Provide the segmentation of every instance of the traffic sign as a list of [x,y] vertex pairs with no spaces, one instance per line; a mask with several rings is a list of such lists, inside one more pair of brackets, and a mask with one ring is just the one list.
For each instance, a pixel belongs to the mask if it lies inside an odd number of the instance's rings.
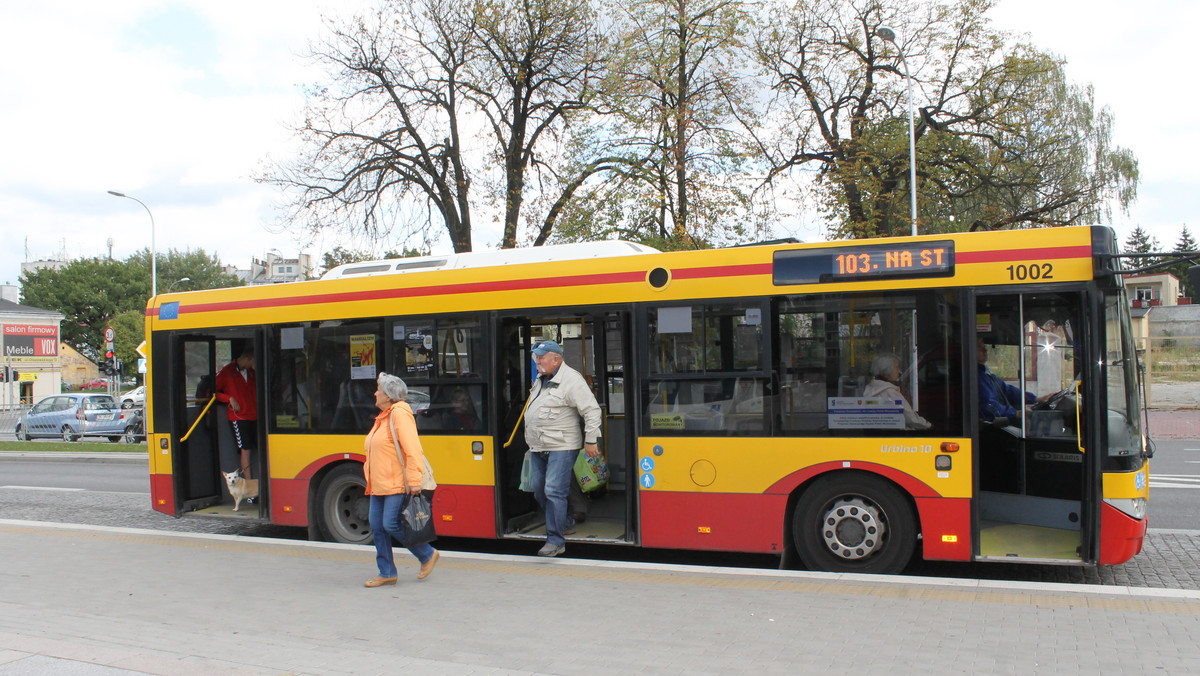
[[115,330],[110,326],[105,328],[104,337],[105,341],[109,343],[113,342],[115,339]]

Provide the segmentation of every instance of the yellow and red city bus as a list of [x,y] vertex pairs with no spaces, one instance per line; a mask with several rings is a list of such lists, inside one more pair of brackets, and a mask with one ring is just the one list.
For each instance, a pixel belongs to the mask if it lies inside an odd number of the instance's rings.
[[[372,397],[380,371],[405,379],[426,452],[436,470],[435,520],[442,536],[539,540],[545,528],[533,498],[517,488],[524,450],[519,418],[533,373],[529,349],[543,338],[560,342],[568,363],[586,375],[604,409],[602,445],[611,471],[607,488],[587,495],[588,517],[568,539],[644,547],[794,554],[810,569],[894,573],[915,555],[938,560],[994,560],[1081,565],[1122,563],[1140,551],[1146,527],[1147,463],[1127,298],[1117,268],[1115,234],[1099,226],[804,244],[778,244],[664,253],[617,241],[344,265],[316,281],[169,294],[153,298],[147,310],[150,466],[153,508],[175,516],[196,512],[307,527],[312,538],[365,543],[370,537],[362,474],[363,438],[376,412]],[[212,400],[212,376],[246,344],[255,347],[260,429],[252,473],[261,480],[259,503],[234,515],[219,474],[238,467],[223,409]],[[980,379],[1049,400],[996,416],[981,393]]]

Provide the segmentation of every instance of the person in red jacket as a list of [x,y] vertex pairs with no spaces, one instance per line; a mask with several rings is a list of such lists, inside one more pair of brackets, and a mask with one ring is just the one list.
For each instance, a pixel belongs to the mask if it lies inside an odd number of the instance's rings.
[[232,427],[235,441],[239,449],[242,475],[247,480],[252,479],[250,466],[251,452],[256,446],[257,434],[257,403],[253,346],[247,346],[236,359],[222,368],[216,376],[216,397],[219,402],[227,404],[227,416]]

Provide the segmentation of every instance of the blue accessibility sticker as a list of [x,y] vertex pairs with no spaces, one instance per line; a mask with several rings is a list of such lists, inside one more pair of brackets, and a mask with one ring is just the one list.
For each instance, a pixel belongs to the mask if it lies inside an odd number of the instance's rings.
[[647,473],[641,474],[640,482],[643,488],[653,488],[655,482],[654,475]]
[[652,472],[655,467],[655,463],[653,458],[647,456],[642,458],[640,462],[640,469],[644,472]]
[[1136,473],[1135,478],[1135,490],[1141,491],[1146,485],[1146,473],[1144,470]]

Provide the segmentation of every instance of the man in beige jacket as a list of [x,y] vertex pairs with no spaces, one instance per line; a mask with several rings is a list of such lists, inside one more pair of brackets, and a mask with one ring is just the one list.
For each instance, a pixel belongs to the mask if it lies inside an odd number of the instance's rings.
[[556,341],[548,340],[537,344],[532,351],[539,375],[531,390],[525,416],[525,437],[531,453],[531,481],[536,499],[545,512],[547,537],[545,545],[538,552],[538,556],[557,556],[565,551],[564,532],[573,526],[568,510],[568,494],[574,466],[580,447],[590,457],[601,456],[598,444],[602,417],[598,402],[581,374],[563,362],[563,350]]

